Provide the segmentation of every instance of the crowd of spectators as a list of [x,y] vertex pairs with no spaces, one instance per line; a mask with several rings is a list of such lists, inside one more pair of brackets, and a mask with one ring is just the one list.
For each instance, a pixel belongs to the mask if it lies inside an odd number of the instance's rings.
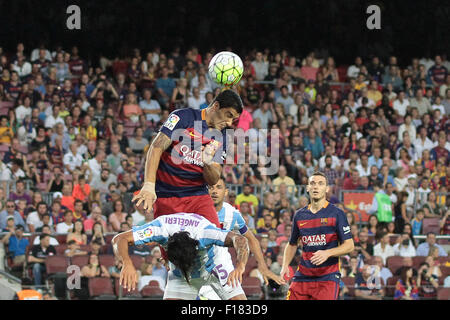
[[[230,192],[228,201],[241,211],[251,230],[257,234],[272,270],[279,272],[283,247],[289,238],[294,211],[308,204],[308,197],[297,193],[313,171],[320,170],[327,175],[330,185],[329,200],[345,210],[339,198],[339,190],[382,191],[391,199],[395,221],[386,224],[377,222],[376,205],[366,226],[357,225],[353,213],[347,213],[355,240],[359,245],[343,263],[345,276],[358,275],[359,280],[370,276],[366,266],[379,264],[385,270],[389,256],[432,256],[435,262],[427,267],[438,267],[432,248],[438,248],[439,255],[447,255],[444,249],[427,238],[428,248],[422,249],[412,236],[423,234],[423,220],[430,217],[439,220],[438,234],[450,235],[449,203],[447,191],[450,174],[450,145],[448,141],[450,105],[450,63],[445,56],[399,61],[393,55],[384,62],[378,57],[356,57],[353,65],[338,66],[332,57],[316,57],[313,52],[305,57],[294,57],[286,51],[253,50],[242,56],[245,74],[237,87],[246,108],[235,126],[248,133],[244,153],[233,155],[223,167],[223,176],[228,184],[240,185],[237,192]],[[179,47],[169,52],[154,51],[143,54],[137,48],[125,59],[102,57],[96,64],[86,61],[76,47],[51,50],[43,46],[31,50],[19,42],[15,52],[4,52],[0,47],[0,185],[0,230],[7,234],[1,239],[14,267],[28,262],[33,265],[32,272],[36,284],[41,284],[45,256],[57,253],[58,245],[65,244],[67,258],[86,254],[90,258],[81,271],[86,276],[117,276],[117,267],[99,266],[97,258],[99,246],[103,253],[112,252],[105,235],[127,230],[133,226],[151,221],[151,213],[145,214],[131,203],[131,194],[140,189],[144,173],[143,160],[149,144],[172,110],[185,107],[205,109],[220,89],[207,75],[207,66],[215,52],[200,54],[195,46],[182,53]],[[132,248],[150,265],[140,271],[145,276],[165,277],[157,261],[158,253],[145,248]],[[273,150],[279,150],[279,171],[269,176],[263,155]],[[273,130],[266,137],[260,129],[280,129],[276,146],[268,144]],[[407,270],[401,276],[401,286],[410,288],[413,275]],[[400,235],[391,249],[384,235]],[[270,190],[260,197],[253,186],[265,186]],[[24,233],[41,234],[30,243]],[[53,235],[65,236],[61,244]],[[25,259],[26,248],[34,244],[29,254]],[[368,236],[373,250],[366,249]],[[364,290],[357,289],[355,294],[359,297]]]

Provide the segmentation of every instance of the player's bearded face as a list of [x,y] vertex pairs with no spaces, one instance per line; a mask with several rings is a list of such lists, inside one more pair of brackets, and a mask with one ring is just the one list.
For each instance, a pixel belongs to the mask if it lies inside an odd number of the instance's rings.
[[217,103],[215,107],[215,111],[213,117],[213,124],[214,128],[218,130],[222,130],[228,127],[231,127],[233,123],[237,121],[239,119],[239,115],[235,109],[231,108],[225,108],[219,109],[219,104]]

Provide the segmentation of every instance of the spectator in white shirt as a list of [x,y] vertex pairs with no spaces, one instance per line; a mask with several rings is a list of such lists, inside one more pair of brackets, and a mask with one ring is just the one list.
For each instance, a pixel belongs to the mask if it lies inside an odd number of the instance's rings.
[[158,101],[150,98],[152,98],[152,93],[150,89],[144,89],[143,94],[143,100],[139,101],[139,105],[143,111],[146,116],[146,120],[149,121],[153,120],[155,124],[159,122],[160,121],[161,107]]
[[370,176],[371,172],[369,171],[371,171],[370,167],[368,163],[368,155],[366,154],[362,154],[361,157],[361,162],[360,164],[356,166],[356,170],[358,170],[360,177],[365,176]]
[[73,142],[70,146],[70,150],[65,154],[63,158],[63,162],[65,169],[65,174],[72,174],[75,169],[81,169],[82,163],[83,163],[83,159],[81,155],[77,152],[77,146],[76,142]]
[[56,227],[56,233],[59,234],[67,234],[72,231],[73,227],[73,215],[71,211],[70,210],[66,210],[64,214],[64,222],[58,223]]
[[395,110],[398,114],[399,115],[403,117],[405,116],[407,111],[407,107],[409,106],[409,100],[407,99],[405,99],[405,95],[404,91],[400,91],[396,100],[394,101],[393,106],[394,112]]
[[54,127],[56,123],[62,123],[64,126],[64,120],[59,116],[60,110],[60,106],[55,104],[52,108],[52,114],[47,116],[45,120],[45,128],[52,128]]
[[387,232],[385,232],[381,235],[380,240],[378,244],[374,246],[374,256],[379,256],[383,259],[383,263],[385,266],[387,258],[391,256],[394,256],[395,254],[393,247],[389,244],[389,236]]
[[403,132],[408,131],[409,133],[409,137],[414,140],[416,136],[416,128],[414,124],[412,122],[412,117],[409,113],[405,115],[404,123],[399,126],[398,131],[398,140],[401,142],[403,142]]
[[99,176],[101,171],[101,165],[102,161],[106,159],[106,153],[102,150],[98,149],[96,154],[94,158],[93,158],[88,161],[88,165],[92,172],[93,176]]
[[422,158],[422,154],[424,150],[431,150],[434,146],[433,142],[427,137],[427,130],[424,126],[420,126],[418,130],[418,135],[417,139],[414,139],[414,143],[416,150],[418,159]]
[[394,255],[398,256],[407,257],[412,257],[416,256],[416,252],[415,248],[410,239],[408,233],[403,233],[400,239],[400,240],[401,241],[393,246],[394,250]]
[[361,57],[357,56],[355,60],[355,64],[351,65],[347,70],[347,77],[352,78],[356,78],[358,75],[362,66],[362,61]]
[[[42,201],[37,204],[37,210],[32,212],[28,214],[26,221],[26,222],[31,233],[36,232],[36,229],[41,228],[44,224],[43,220],[43,216],[48,213],[48,207],[46,203]],[[48,224],[49,225],[53,225],[53,222],[51,218]]]
[[32,112],[31,103],[31,99],[29,96],[25,96],[23,100],[23,104],[19,106],[15,109],[16,118],[17,122],[21,124],[26,116],[30,116],[31,118]]
[[32,73],[32,67],[30,63],[26,61],[24,56],[23,55],[19,55],[21,56],[18,56],[18,60],[12,65],[12,69],[17,72],[20,78],[22,78]]
[[189,97],[188,100],[188,106],[191,108],[196,109],[200,109],[200,105],[204,103],[205,102],[205,98],[201,96],[200,95],[200,91],[198,87],[194,87],[192,91],[193,92],[193,96]]
[[254,67],[256,80],[261,81],[268,75],[268,71],[269,63],[266,61],[264,61],[262,52],[257,52],[256,55],[255,60],[251,62],[252,66]]

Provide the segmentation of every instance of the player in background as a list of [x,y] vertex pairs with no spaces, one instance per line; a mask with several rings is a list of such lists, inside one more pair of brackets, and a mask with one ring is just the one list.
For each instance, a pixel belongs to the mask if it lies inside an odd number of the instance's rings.
[[[183,299],[192,300],[196,298],[201,287],[206,284],[215,284],[219,283],[230,290],[241,282],[249,252],[248,243],[246,238],[234,232],[220,229],[203,217],[192,213],[178,213],[176,214],[162,216],[142,226],[136,226],[115,236],[112,241],[115,254],[122,261],[123,265],[120,275],[119,283],[130,290],[135,290],[137,281],[137,273],[128,253],[128,245],[142,245],[155,242],[163,246],[167,252],[170,269],[163,299],[170,300]],[[236,269],[231,272],[225,279],[219,279],[217,275],[221,273],[220,266],[216,265],[213,251],[215,246],[233,246],[237,253]]]
[[206,218],[218,227],[220,226],[212,199],[208,194],[207,185],[213,185],[217,183],[222,171],[221,165],[226,157],[226,128],[231,126],[233,122],[237,120],[242,112],[242,102],[238,94],[232,90],[224,90],[217,95],[213,101],[206,109],[196,110],[189,108],[180,109],[173,111],[156,136],[147,153],[144,182],[142,189],[132,199],[138,207],[142,203],[144,210],[148,210],[153,206],[155,218],[163,215],[181,212],[194,212]]
[[[268,284],[268,277],[279,284],[285,284],[284,279],[270,271],[265,262],[258,239],[255,236],[252,231],[248,229],[242,216],[238,210],[228,203],[223,200],[228,194],[228,190],[222,176],[215,185],[208,186],[209,193],[214,203],[222,230],[229,231],[235,231],[247,238],[249,244],[250,250],[255,256],[260,271],[264,278],[266,285]],[[240,293],[242,290],[240,286],[234,289],[234,292],[228,293],[220,286],[212,285],[210,286],[204,286],[200,291],[200,295],[209,299],[214,299],[227,297],[231,296],[230,300],[237,300],[246,299],[244,293]],[[234,269],[231,261],[231,257],[227,248],[216,247],[216,255],[218,258],[218,263],[222,264],[224,272]]]
[[287,300],[336,300],[338,297],[340,277],[339,268],[339,256],[349,253],[354,250],[354,245],[349,224],[344,212],[326,200],[326,194],[329,188],[326,176],[320,172],[315,172],[308,179],[307,191],[310,197],[310,205],[298,210],[295,215],[290,240],[284,252],[281,276],[288,274],[288,267],[296,252],[299,242],[302,246],[302,256],[297,270],[292,280],[287,296]]

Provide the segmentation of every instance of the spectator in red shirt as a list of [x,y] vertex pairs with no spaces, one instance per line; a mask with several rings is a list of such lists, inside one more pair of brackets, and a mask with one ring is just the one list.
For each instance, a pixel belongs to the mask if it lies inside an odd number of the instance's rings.
[[353,170],[351,174],[351,177],[344,180],[343,187],[344,190],[356,190],[360,184],[360,179],[358,170]]
[[74,186],[72,194],[75,200],[80,200],[84,202],[88,201],[89,194],[91,189],[89,184],[86,183],[86,180],[84,175],[79,175],[78,179],[78,183]]

